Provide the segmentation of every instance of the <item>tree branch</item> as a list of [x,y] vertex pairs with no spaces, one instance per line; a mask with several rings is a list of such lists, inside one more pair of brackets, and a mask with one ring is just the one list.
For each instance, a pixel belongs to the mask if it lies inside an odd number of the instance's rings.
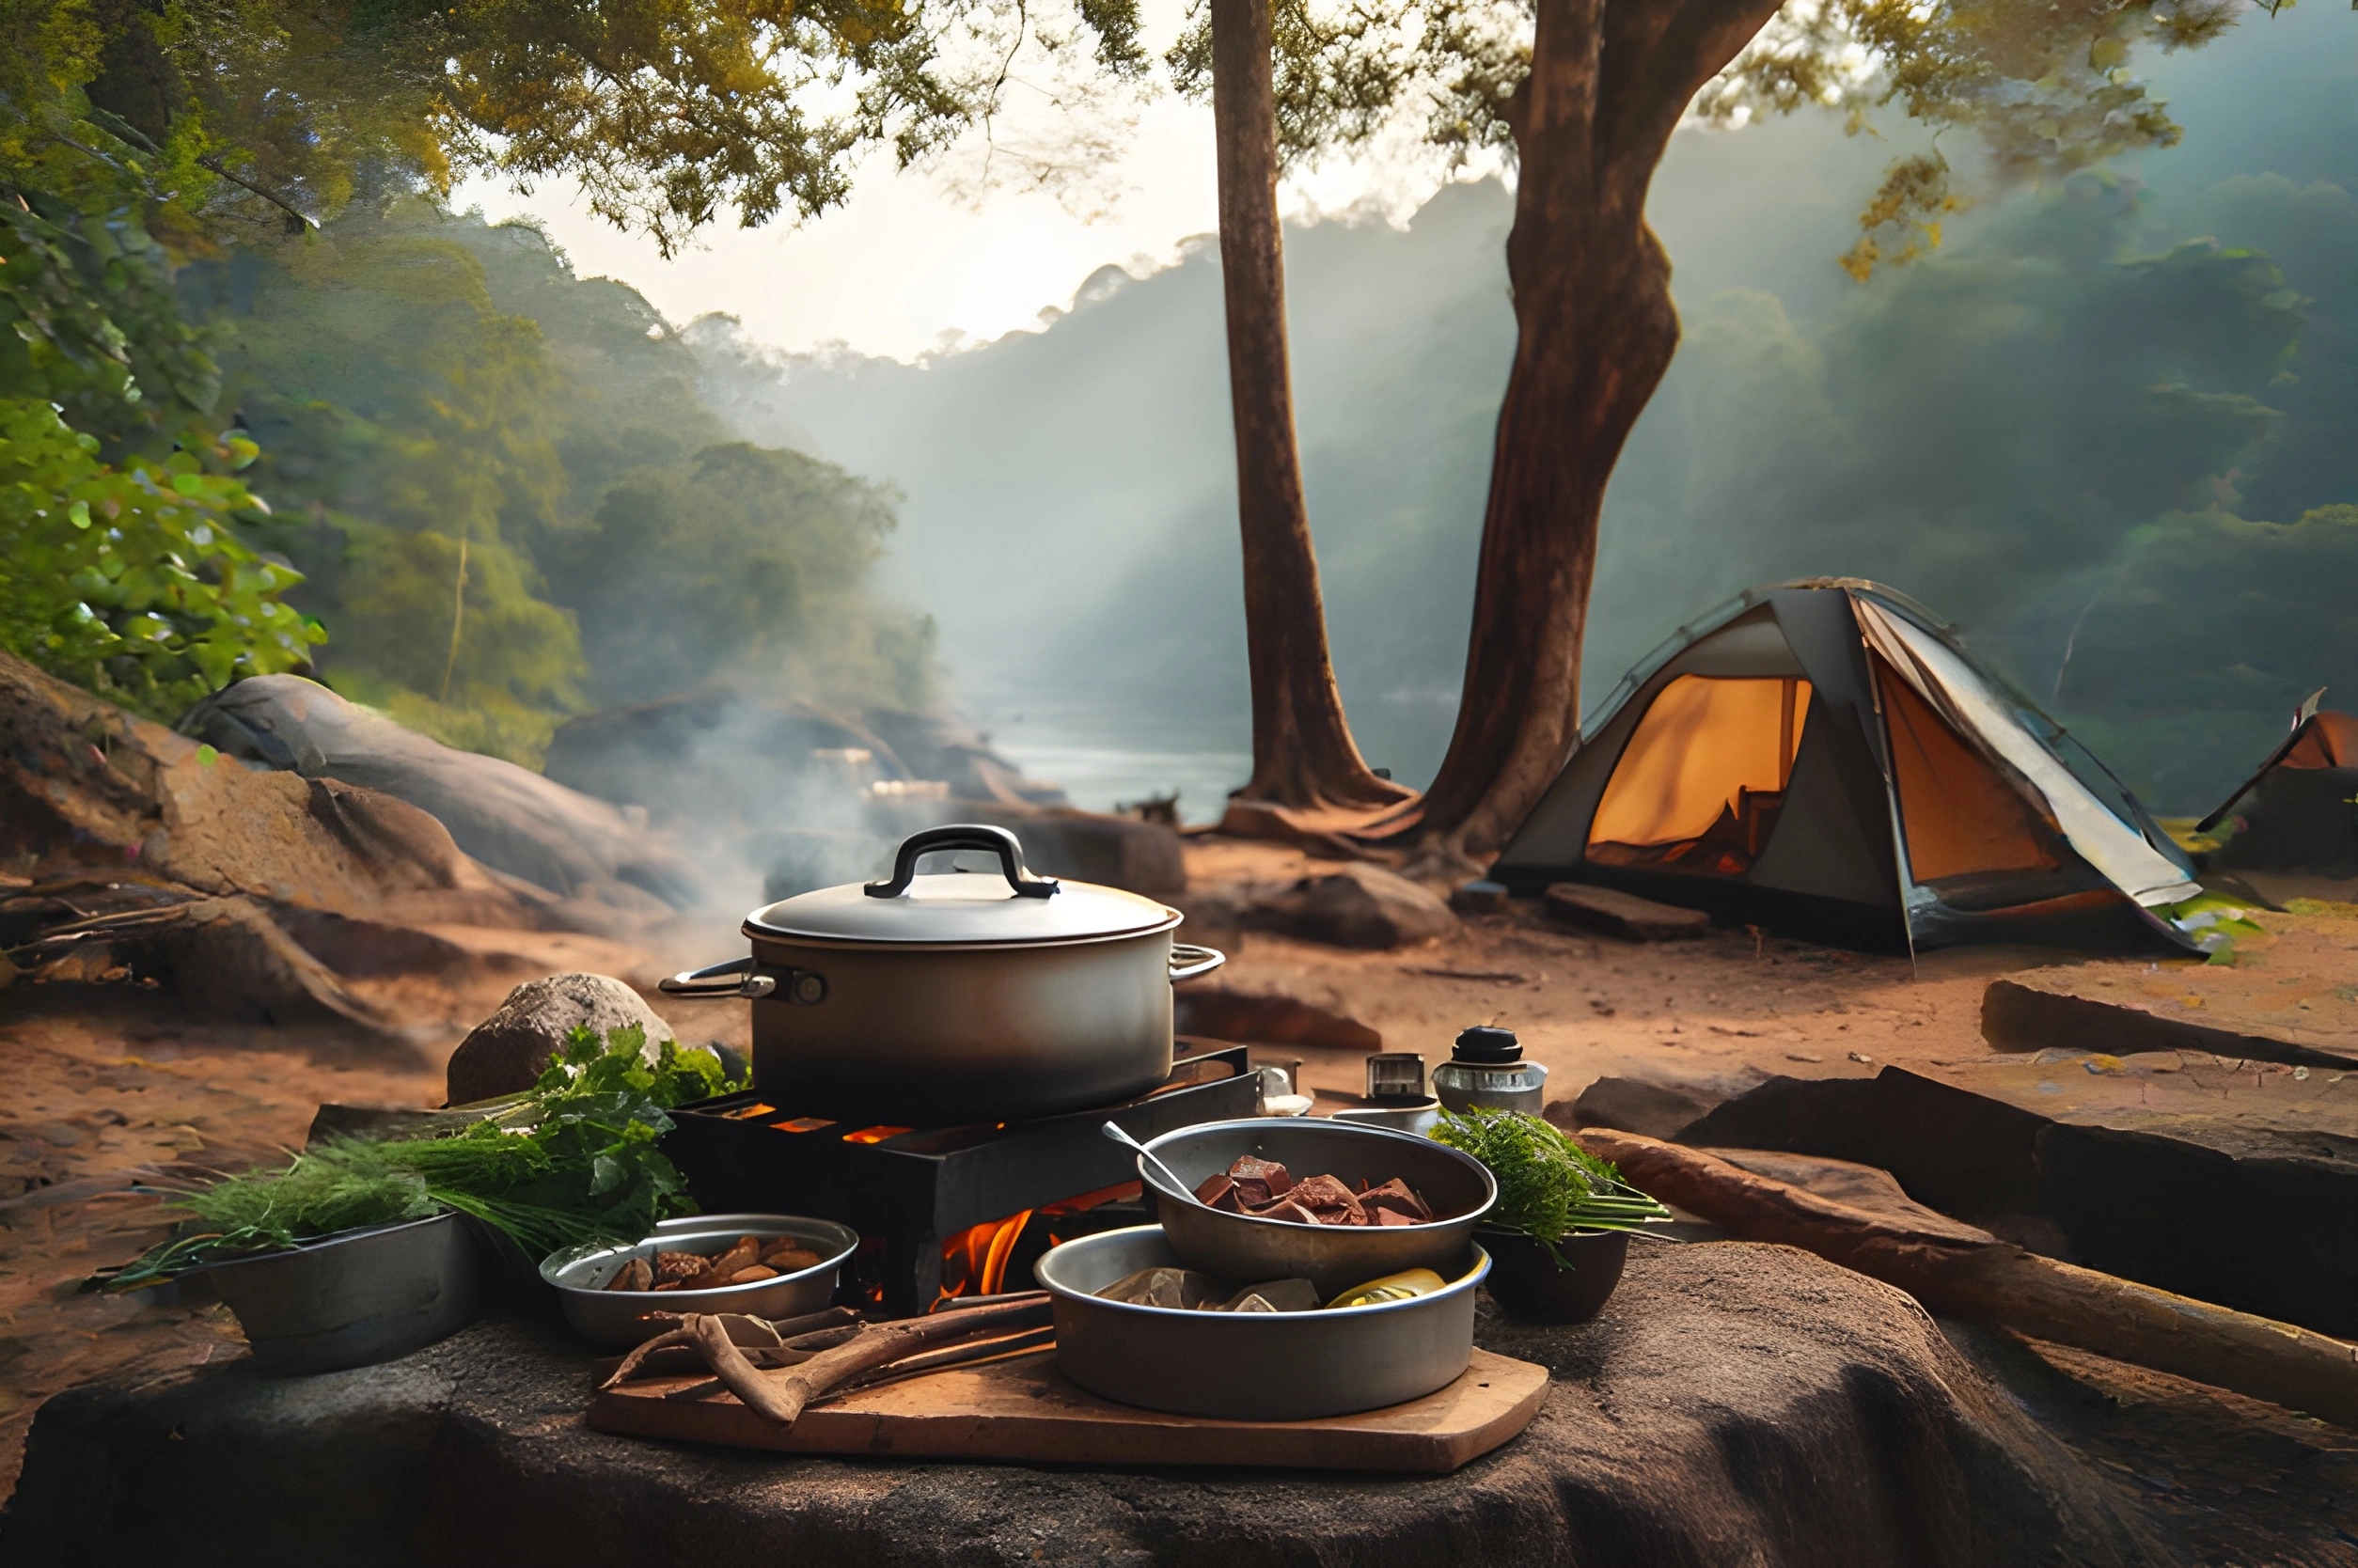
[[1657,0],[1611,0],[1605,10],[1599,67],[1596,144],[1600,176],[1616,167],[1649,180],[1668,140],[1694,96],[1753,40],[1781,8],[1784,0],[1687,0],[1672,5]]

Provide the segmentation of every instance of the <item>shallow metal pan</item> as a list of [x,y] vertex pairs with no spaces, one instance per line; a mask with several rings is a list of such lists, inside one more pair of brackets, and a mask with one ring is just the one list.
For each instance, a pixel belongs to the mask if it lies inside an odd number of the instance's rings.
[[1448,1385],[1464,1372],[1470,1358],[1476,1291],[1490,1267],[1487,1255],[1469,1241],[1440,1293],[1376,1306],[1290,1313],[1187,1311],[1132,1305],[1097,1298],[1093,1293],[1143,1268],[1179,1262],[1159,1226],[1103,1232],[1063,1244],[1045,1255],[1034,1270],[1040,1284],[1052,1294],[1058,1366],[1073,1383],[1110,1400],[1155,1410],[1218,1419],[1274,1420],[1305,1419],[1379,1408],[1422,1397]]

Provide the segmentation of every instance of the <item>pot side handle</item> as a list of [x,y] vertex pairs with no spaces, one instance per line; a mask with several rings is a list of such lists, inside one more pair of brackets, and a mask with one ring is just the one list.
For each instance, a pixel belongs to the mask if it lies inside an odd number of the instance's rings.
[[1170,979],[1173,983],[1208,974],[1221,967],[1227,961],[1226,954],[1217,949],[1200,946],[1174,942],[1171,947]]
[[968,849],[996,854],[1000,863],[1001,871],[1018,898],[1049,898],[1061,889],[1056,879],[1033,877],[1023,865],[1020,841],[1011,830],[990,824],[971,823],[938,826],[914,834],[899,846],[891,879],[864,885],[863,893],[872,898],[895,898],[905,892],[913,881],[919,860],[925,854],[945,850]]
[[759,998],[771,995],[778,984],[774,977],[753,974],[754,959],[749,956],[671,976],[659,980],[659,990],[668,995],[697,998]]

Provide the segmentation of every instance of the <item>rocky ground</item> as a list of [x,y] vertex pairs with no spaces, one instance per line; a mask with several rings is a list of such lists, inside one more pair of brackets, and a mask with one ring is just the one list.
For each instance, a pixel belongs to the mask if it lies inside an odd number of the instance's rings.
[[[447,1053],[520,980],[558,970],[599,969],[650,989],[656,974],[740,952],[731,917],[651,928],[630,942],[575,934],[436,927],[474,959],[431,981],[387,975],[354,985],[415,1028],[417,1043],[399,1046],[319,1026],[295,1030],[196,1023],[179,1015],[168,994],[59,984],[0,991],[0,1054],[15,1082],[0,1111],[0,1474],[11,1485],[31,1410],[52,1393],[98,1377],[168,1377],[242,1350],[234,1325],[219,1307],[153,1306],[77,1292],[90,1269],[129,1257],[160,1232],[150,1205],[118,1194],[134,1167],[238,1167],[300,1142],[318,1104],[438,1105]],[[2077,1109],[2121,1122],[2202,1114],[2358,1136],[2358,1087],[2338,1072],[2169,1052],[2116,1062],[2072,1054],[1995,1056],[1980,1036],[1981,996],[1991,979],[2070,961],[2056,952],[1983,948],[1897,959],[1853,954],[1737,931],[1644,946],[1567,930],[1521,909],[1470,918],[1421,946],[1358,951],[1197,921],[1186,934],[1231,946],[1228,989],[1288,995],[1374,1027],[1389,1050],[1418,1050],[1436,1064],[1467,1024],[1505,1024],[1550,1071],[1550,1099],[1569,1099],[1600,1075],[1638,1078],[1716,1096],[1771,1076],[1864,1076],[1896,1064],[2057,1114]],[[2157,1473],[2184,1492],[2187,1516],[2233,1520],[2237,1497],[2257,1507],[2271,1462],[2247,1462],[2206,1492],[2137,1446],[2160,1440],[2116,1415],[2136,1399],[2166,1412],[2181,1456],[2216,1437],[2220,1452],[2346,1467],[2354,1446],[2334,1429],[2083,1357],[2056,1364],[2073,1388],[2097,1391],[2041,1419],[2134,1490],[2159,1497]],[[2275,1010],[2328,1035],[2358,1021],[2358,920],[2332,911],[2260,917],[2270,935],[2245,943],[2233,969],[2151,958],[2093,961],[2080,978],[2188,1014]],[[1207,838],[1189,841],[1194,889],[1287,880],[1313,869],[1297,852]],[[1303,1083],[1331,1104],[1361,1088],[1359,1049],[1302,1045],[1266,1051],[1267,1060],[1301,1059]],[[747,1043],[742,1007],[655,1000],[684,1040]],[[2327,1534],[2275,1560],[2358,1561],[2358,1538],[2321,1519]],[[2269,1507],[2329,1495],[2339,1485],[2304,1482]]]

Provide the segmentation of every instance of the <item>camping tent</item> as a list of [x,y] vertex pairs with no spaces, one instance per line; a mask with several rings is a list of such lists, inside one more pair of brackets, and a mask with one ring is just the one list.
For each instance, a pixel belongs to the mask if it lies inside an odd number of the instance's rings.
[[2291,732],[2258,769],[2198,826],[2206,834],[2233,819],[2231,832],[2221,848],[2209,857],[2209,865],[2230,871],[2296,871],[2334,878],[2358,877],[2358,716],[2316,709],[2321,691],[2303,703]]
[[2110,944],[2136,933],[2177,933],[2152,912],[2199,894],[2188,860],[2115,777],[2049,718],[1973,661],[1937,619],[1895,591],[1857,579],[1820,579],[1751,590],[1674,635],[1629,674],[1583,726],[1580,744],[1490,872],[1516,893],[1532,894],[1559,880],[1594,883],[1814,939],[1894,949],[1979,939]]

